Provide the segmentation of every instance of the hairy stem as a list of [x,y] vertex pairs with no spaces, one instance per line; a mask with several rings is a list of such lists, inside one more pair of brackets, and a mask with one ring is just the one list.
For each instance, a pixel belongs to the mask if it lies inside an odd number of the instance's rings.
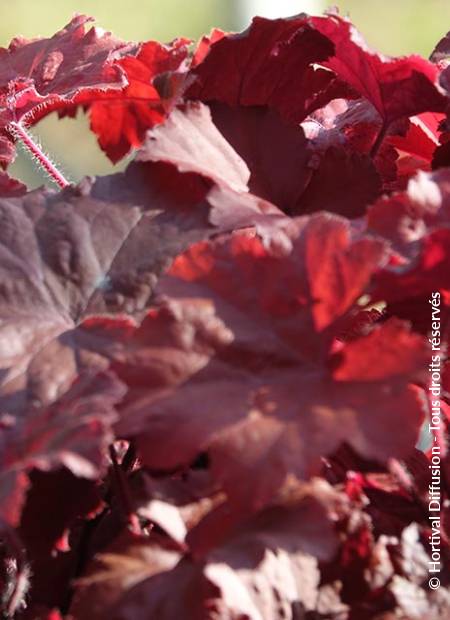
[[11,122],[9,128],[11,132],[24,146],[36,161],[61,189],[69,185],[67,180],[43,151],[26,129],[21,123]]

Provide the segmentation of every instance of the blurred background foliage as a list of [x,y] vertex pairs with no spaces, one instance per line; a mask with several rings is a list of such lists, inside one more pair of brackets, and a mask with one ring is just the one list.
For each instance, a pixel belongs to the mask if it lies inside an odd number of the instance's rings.
[[[27,37],[50,36],[65,25],[74,13],[83,13],[94,16],[98,25],[127,40],[153,40],[168,41],[178,36],[185,36],[195,39],[215,26],[228,30],[244,29],[253,14],[259,14],[271,17],[291,15],[304,11],[320,13],[331,4],[322,0],[61,0],[0,0],[0,45],[7,46],[11,38],[19,34]],[[370,45],[387,54],[419,53],[428,56],[438,39],[450,29],[450,0],[340,0],[339,5],[340,12],[351,17]],[[105,174],[112,171],[113,167],[97,146],[94,136],[90,133],[87,118],[79,111],[78,118],[59,120],[51,115],[34,127],[34,135],[38,137],[46,150],[71,180],[76,181],[85,174]],[[22,179],[31,187],[47,182],[37,171],[25,154],[21,153],[9,170],[10,174]],[[116,169],[125,167],[123,161]]]

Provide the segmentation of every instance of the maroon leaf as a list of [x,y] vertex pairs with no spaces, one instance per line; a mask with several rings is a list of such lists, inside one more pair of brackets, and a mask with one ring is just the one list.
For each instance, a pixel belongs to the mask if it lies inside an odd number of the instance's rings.
[[450,163],[450,142],[445,142],[437,147],[434,153],[432,161],[432,169],[435,170],[441,168],[449,167]]
[[328,39],[310,27],[305,15],[294,18],[274,20],[255,18],[250,28],[243,33],[225,36],[211,45],[209,53],[192,71],[197,80],[187,91],[187,97],[207,102],[214,101],[224,103],[232,107],[239,105],[248,106],[268,106],[278,111],[283,118],[295,123],[301,122],[313,110],[323,106],[332,99],[350,94],[350,90],[336,79],[332,72],[314,66],[333,54],[333,45]]
[[350,218],[355,218],[364,214],[367,206],[379,195],[381,188],[380,178],[370,158],[366,155],[361,155],[336,147],[331,147],[321,156],[316,156],[319,160],[318,167],[305,191],[297,203],[294,213],[298,215],[325,210]]
[[410,180],[405,191],[388,196],[384,196],[368,209],[367,227],[390,241],[395,251],[402,255],[401,263],[406,271],[410,268],[409,261],[414,261],[421,250],[421,246],[429,233],[435,230],[446,228],[450,219],[450,195],[449,174],[447,170],[442,169],[431,174],[421,172]]
[[[322,558],[329,558],[336,545],[335,535],[320,499],[313,497],[313,487],[311,495],[290,498],[286,501],[240,523],[228,524],[225,512],[213,512],[200,522],[196,537],[209,536],[211,529],[224,524],[226,528],[218,542],[200,559],[178,552],[178,559],[175,550],[157,536],[148,542],[139,541],[117,544],[109,551],[98,556],[88,575],[81,580],[72,611],[76,614],[89,607],[90,601],[96,600],[100,589],[106,594],[107,609],[97,611],[96,620],[107,617],[122,618],[141,617],[140,609],[168,620],[177,618],[181,612],[192,617],[210,617],[211,612],[234,617],[244,613],[255,619],[262,614],[273,617],[300,601],[308,610],[314,607],[317,594],[318,574],[315,552]],[[177,597],[169,596],[170,591],[177,592]]]
[[[124,308],[130,312],[141,313],[148,304],[158,276],[173,256],[190,242],[211,235],[215,229],[208,221],[208,183],[196,174],[182,175],[174,169],[157,164],[134,165],[127,173],[106,178],[94,184],[87,182],[62,194],[55,194],[37,191],[20,198],[5,200],[0,205],[3,225],[0,240],[4,259],[2,263],[3,285],[0,295],[2,326],[0,331],[2,380],[1,395],[2,410],[16,416],[16,424],[2,433],[9,449],[5,452],[2,479],[7,497],[17,494],[18,511],[23,500],[21,481],[15,479],[11,472],[34,468],[49,469],[66,465],[76,476],[95,477],[101,472],[105,448],[113,437],[111,429],[115,417],[113,406],[125,393],[112,375],[109,387],[93,382],[92,393],[83,406],[83,393],[78,386],[109,364],[114,341],[120,339],[121,323],[105,329],[102,344],[84,337],[85,331],[77,327],[84,317],[94,312]],[[247,221],[261,213],[256,203],[248,210]],[[97,397],[103,393],[106,410],[98,406]],[[134,189],[129,189],[129,179],[134,179]],[[178,185],[174,188],[171,181],[178,178]]]
[[[1,326],[2,410],[18,416],[12,426],[2,430],[2,491],[6,511],[4,517],[15,522],[22,503],[25,486],[19,473],[35,467],[46,469],[65,465],[77,475],[94,477],[100,473],[106,445],[112,440],[111,426],[114,419],[112,404],[121,398],[123,391],[118,382],[111,377],[111,386],[104,391],[99,383],[94,381],[91,396],[83,406],[83,392],[66,393],[87,364],[80,357],[71,331],[94,303],[93,298],[97,292],[99,306],[103,308],[104,278],[113,273],[116,256],[122,261],[129,233],[136,235],[138,222],[149,231],[148,218],[137,207],[78,195],[76,191],[66,193],[65,200],[51,194],[36,192],[23,198],[4,200],[0,207],[2,215],[1,249],[2,255]],[[146,303],[138,300],[142,290],[128,286],[129,304]],[[133,245],[128,260],[128,273],[132,275],[138,264]],[[124,267],[118,269],[116,295],[121,284],[119,273],[124,279],[127,272]],[[159,269],[158,260],[153,260],[151,269]],[[102,393],[105,404],[98,404]]]
[[[158,535],[153,534],[151,539],[137,539],[128,532],[119,537],[111,546],[96,556],[87,574],[77,581],[77,588],[70,612],[76,617],[84,617],[88,616],[94,620],[105,620],[117,613],[117,606],[125,594],[150,577],[167,574],[179,562],[180,552],[179,547],[160,539]],[[100,596],[102,600],[102,606],[95,605],[95,601]],[[175,606],[180,595],[172,598]]]
[[[103,150],[115,162],[136,147],[138,158],[122,173],[81,182],[59,193],[41,190],[31,192],[5,174],[0,175],[0,616],[21,620],[179,618],[243,620],[447,618],[450,555],[449,362],[442,358],[441,426],[434,440],[424,420],[429,418],[430,348],[439,314],[441,352],[448,345],[450,308],[450,174],[448,169],[448,36],[439,43],[429,62],[417,56],[390,58],[370,50],[348,20],[332,15],[272,20],[256,18],[248,30],[236,35],[214,30],[189,54],[188,42],[127,44],[98,29],[85,30],[89,18],[78,16],[52,38],[16,39],[0,55],[0,165],[9,165],[19,136],[38,155],[24,129],[55,109],[61,118],[83,108]],[[437,527],[428,517],[429,485],[435,478],[436,447],[441,457],[440,502],[441,588],[429,589],[427,547]],[[430,308],[430,294],[440,293],[439,312]]]
[[335,50],[333,55],[324,63],[355,90],[373,104],[386,126],[399,118],[412,116],[427,111],[445,111],[446,101],[437,86],[439,71],[435,65],[418,56],[411,56],[403,58],[388,58],[369,49],[362,37],[349,21],[334,14],[323,17],[311,17],[309,23],[334,44]]
[[[28,494],[25,508],[22,515],[20,527],[20,534],[29,552],[37,559],[42,555],[48,555],[55,550],[67,552],[69,548],[68,537],[70,530],[83,518],[93,516],[101,506],[101,499],[98,485],[89,480],[75,477],[66,468],[51,472],[32,471],[30,475],[31,488]],[[47,518],[44,523],[35,520],[37,514],[47,514]],[[64,502],[60,501],[64,496]]]
[[450,31],[440,40],[434,49],[430,56],[430,60],[437,63],[442,60],[444,60],[450,56]]
[[7,512],[2,517],[11,521],[10,525],[16,525],[24,499],[24,492],[27,488],[25,474],[35,468],[45,471],[66,467],[76,476],[93,479],[97,478],[104,471],[106,448],[113,438],[112,425],[117,416],[113,407],[124,395],[124,386],[112,375],[100,375],[91,377],[81,377],[71,390],[50,407],[36,405],[25,411],[23,417],[17,419],[8,428],[2,429],[0,436],[1,447],[2,493]]
[[[194,346],[195,358],[171,339],[166,360],[179,358],[181,365],[171,381],[178,389],[161,391],[170,386],[167,381],[157,382],[156,389],[144,390],[125,410],[117,431],[136,437],[144,462],[156,469],[171,468],[191,462],[200,451],[210,450],[213,472],[233,498],[258,505],[267,501],[290,472],[305,478],[318,468],[321,455],[330,454],[345,437],[359,450],[382,460],[412,447],[422,417],[421,408],[414,392],[405,386],[426,362],[428,354],[423,338],[412,336],[403,325],[386,325],[375,335],[368,336],[367,346],[381,362],[377,372],[356,360],[353,366],[354,374],[345,376],[345,346],[337,357],[327,352],[333,328],[361,294],[383,255],[383,245],[369,239],[350,242],[346,225],[337,219],[319,216],[303,223],[290,255],[281,257],[272,256],[256,239],[240,236],[213,245],[199,244],[176,260],[168,277],[161,282],[161,292],[180,299],[186,297],[182,313],[174,306],[175,316],[188,316],[193,298],[202,311],[211,312],[209,299],[213,299],[217,318],[189,332],[200,334]],[[411,435],[396,436],[389,444],[376,438],[385,424],[384,415],[392,416],[395,410],[400,418],[406,416]],[[142,352],[141,360],[149,359],[146,366],[147,386],[152,384],[152,350],[162,329],[153,327],[150,323],[161,319],[150,315],[145,324],[147,353]],[[392,367],[391,329],[405,342],[405,357],[396,369]],[[369,354],[364,338],[347,345],[349,354],[362,359]],[[115,368],[124,379],[127,374],[126,355],[123,369]],[[376,400],[378,405],[376,416],[368,413]],[[187,331],[184,319],[176,333]],[[222,336],[217,340],[219,324],[223,321]],[[211,349],[205,348],[205,335]]]
[[[111,35],[94,28],[86,32],[83,26],[92,19],[79,14],[63,29],[50,38],[41,38],[29,40],[18,37],[11,42],[8,48],[0,48],[0,97],[2,101],[3,112],[0,124],[3,134],[11,122],[34,123],[51,111],[86,101],[100,91],[107,89],[121,89],[126,85],[125,72],[113,61],[123,56],[136,52],[137,46],[124,43]],[[1,160],[6,164],[13,158],[13,150],[10,148],[8,156],[4,155]]]
[[27,189],[25,185],[19,181],[10,177],[3,171],[0,174],[0,196],[5,197],[16,197],[24,195],[26,193]]
[[137,161],[163,162],[172,164],[182,173],[196,173],[202,175],[218,184],[225,184],[238,191],[247,191],[249,172],[245,163],[223,137],[213,124],[209,108],[199,103],[190,103],[185,108],[174,110],[167,122],[162,127],[158,127],[149,132],[144,145],[137,156]]
[[[1,501],[1,507],[0,516],[2,524],[6,523],[16,528],[20,522],[22,508],[24,504],[27,491],[30,484],[25,471],[15,470],[3,472],[0,477]],[[0,524],[0,532],[3,528],[3,525]]]
[[303,130],[299,127],[288,124],[280,118],[278,113],[266,106],[232,108],[219,103],[211,103],[211,109],[214,122],[220,131],[246,163],[250,171],[249,188],[251,192],[273,203],[286,213],[294,213],[313,171],[309,164],[311,155]]

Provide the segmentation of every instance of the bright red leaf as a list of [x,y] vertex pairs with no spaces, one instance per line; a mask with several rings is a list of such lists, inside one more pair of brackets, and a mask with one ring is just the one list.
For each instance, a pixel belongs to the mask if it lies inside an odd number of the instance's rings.
[[92,131],[97,135],[100,146],[114,163],[121,159],[133,148],[139,147],[144,139],[146,130],[163,121],[171,104],[165,101],[165,96],[159,92],[154,83],[155,78],[159,75],[177,70],[187,55],[187,40],[179,39],[168,45],[164,45],[151,41],[142,45],[136,57],[130,55],[116,62],[115,66],[121,69],[126,77],[128,85],[120,91],[105,93],[89,106]]

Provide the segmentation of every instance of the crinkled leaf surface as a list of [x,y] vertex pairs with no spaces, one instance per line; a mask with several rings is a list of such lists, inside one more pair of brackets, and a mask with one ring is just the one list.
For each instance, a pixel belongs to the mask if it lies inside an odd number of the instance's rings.
[[[128,44],[107,33],[95,28],[85,31],[85,24],[93,19],[79,14],[63,29],[50,38],[40,38],[29,40],[19,37],[13,39],[8,48],[0,48],[0,97],[2,108],[0,127],[3,135],[10,122],[25,121],[29,123],[35,122],[51,111],[94,98],[96,93],[109,89],[122,89],[127,83],[124,72],[114,61],[124,56],[136,53],[138,47],[134,44]],[[13,157],[14,151],[10,147],[9,152],[2,153],[2,164],[7,164]]]
[[113,439],[112,426],[117,418],[114,406],[123,396],[125,392],[124,386],[113,375],[101,374],[86,377],[81,374],[74,386],[53,405],[43,406],[38,403],[30,405],[5,428],[1,428],[0,439],[1,486],[3,498],[1,518],[15,527],[25,498],[24,493],[28,487],[26,473],[35,468],[47,471],[64,466],[76,476],[84,478],[96,478],[104,471],[106,448]]
[[[211,533],[221,529],[220,536],[209,549],[204,548],[203,556],[192,557],[187,548],[185,553],[156,536],[152,542],[122,540],[107,552],[99,555],[87,576],[80,582],[73,609],[74,614],[87,609],[102,590],[107,603],[105,608],[97,611],[96,620],[107,617],[127,618],[140,617],[142,608],[161,618],[174,619],[183,613],[193,618],[211,618],[220,614],[226,617],[244,614],[253,619],[285,613],[288,618],[293,602],[301,600],[306,609],[313,608],[318,585],[317,557],[328,559],[333,552],[337,541],[323,503],[306,492],[303,496],[286,498],[285,502],[264,511],[258,515],[232,521],[222,508],[212,510],[192,531],[194,535],[189,543],[196,547],[196,538],[201,542],[205,537],[212,543]],[[168,596],[170,590],[178,592],[177,597]]]
[[[26,489],[19,473],[33,467],[48,468],[64,464],[77,475],[92,476],[99,473],[105,447],[112,440],[111,425],[115,418],[113,410],[108,411],[106,394],[112,387],[117,395],[111,404],[123,397],[123,387],[113,388],[116,380],[111,377],[112,385],[103,395],[99,384],[93,383],[92,398],[83,405],[82,393],[73,398],[65,394],[83,367],[72,332],[79,320],[97,304],[98,309],[105,309],[104,294],[120,295],[121,288],[127,287],[128,299],[121,295],[129,310],[144,307],[148,298],[139,286],[139,269],[143,272],[142,278],[153,278],[162,267],[172,242],[179,250],[181,238],[174,223],[160,224],[169,231],[164,250],[148,246],[151,229],[160,240],[162,232],[154,220],[155,211],[145,214],[145,207],[93,198],[89,191],[83,195],[70,190],[63,196],[36,192],[23,198],[4,200],[0,206],[2,214],[1,247],[2,257],[1,324],[2,410],[18,416],[2,430],[2,489],[9,489],[3,505],[6,511],[4,518],[16,522],[15,509],[8,506],[12,493],[21,505],[20,489]],[[141,232],[141,244],[150,250],[146,256],[135,254]],[[126,242],[131,238],[131,252],[126,257]],[[200,215],[204,232],[208,221]],[[112,283],[110,287],[104,285],[109,277]],[[115,274],[113,265],[117,259],[118,265]],[[191,239],[200,238],[193,232]],[[139,223],[145,231],[139,231]]]
[[[126,310],[130,314],[141,314],[149,304],[157,278],[170,260],[191,242],[207,237],[216,230],[209,220],[210,205],[207,196],[212,182],[196,174],[181,174],[171,165],[149,163],[132,165],[126,173],[104,178],[93,184],[88,179],[78,187],[56,194],[38,190],[19,198],[2,199],[0,206],[2,226],[0,234],[2,262],[0,349],[2,374],[1,399],[3,413],[14,416],[2,431],[4,488],[8,498],[16,496],[19,506],[23,501],[24,485],[18,473],[34,468],[49,469],[64,465],[77,476],[94,477],[101,473],[106,446],[113,439],[112,426],[117,417],[113,406],[125,395],[125,387],[112,374],[106,383],[95,380],[97,373],[106,370],[116,348],[121,346],[123,325],[132,325],[131,319],[105,324],[101,339],[89,339],[81,322],[92,313]],[[5,518],[16,522],[15,510],[5,498]],[[134,352],[127,348],[127,359],[132,376]],[[91,385],[85,397],[81,386],[86,382]],[[255,203],[248,219],[258,210]],[[238,203],[240,195],[230,190]],[[230,219],[225,225],[234,227]]]
[[[415,393],[407,388],[410,377],[423,368],[428,354],[423,339],[409,334],[406,326],[399,324],[382,326],[371,338],[352,341],[335,355],[330,350],[334,329],[364,290],[384,255],[383,243],[367,238],[351,241],[346,223],[329,216],[317,216],[302,222],[291,253],[281,257],[274,256],[256,239],[239,234],[228,241],[195,245],[176,260],[168,276],[161,281],[159,291],[185,304],[200,303],[211,313],[211,300],[218,319],[203,325],[197,350],[209,327],[211,348],[203,358],[190,357],[201,364],[188,370],[175,392],[146,391],[125,409],[118,431],[135,435],[145,463],[157,469],[170,468],[192,461],[201,450],[210,450],[214,473],[234,499],[246,502],[265,503],[290,473],[306,478],[318,468],[320,457],[333,451],[345,437],[360,451],[382,460],[389,454],[406,450],[413,436],[397,436],[388,444],[377,439],[391,415],[406,416],[412,434],[417,432],[422,415]],[[385,360],[376,371],[357,362],[352,365],[353,373],[347,374],[346,355],[354,359],[364,358],[374,347],[373,356]],[[398,332],[408,352],[397,368],[390,361],[393,354],[392,333]],[[223,336],[215,343],[211,338],[221,321]],[[151,330],[150,315],[145,325]],[[246,470],[248,483],[241,477]]]
[[[0,181],[0,614],[22,620],[82,619],[252,620],[448,618],[449,554],[448,360],[442,359],[441,427],[435,442],[426,433],[431,327],[430,293],[439,290],[442,352],[448,343],[449,267],[448,95],[450,91],[445,39],[438,46],[431,62],[418,57],[388,58],[369,49],[348,20],[330,15],[272,20],[256,18],[247,31],[233,36],[214,30],[188,55],[188,42],[126,44],[97,29],[84,30],[88,19],[79,15],[54,37],[29,41],[17,38],[0,56],[0,161],[6,166],[14,157],[14,144],[6,129],[11,122],[34,123],[55,109],[62,118],[83,106],[101,146],[113,162],[140,146],[138,159],[123,173],[85,181],[58,194],[42,190],[31,192],[4,174]],[[432,474],[430,445],[438,445],[442,455],[441,588],[435,593],[428,589],[426,544],[431,532],[426,506]]]
[[213,123],[211,118],[211,114],[208,107],[200,103],[190,103],[184,108],[174,110],[167,122],[162,127],[158,127],[148,133],[143,147],[137,155],[137,161],[159,161],[172,164],[182,173],[190,172],[199,174],[213,180],[219,185],[225,184],[237,191],[248,191],[247,185],[250,174],[245,163],[223,137]]

